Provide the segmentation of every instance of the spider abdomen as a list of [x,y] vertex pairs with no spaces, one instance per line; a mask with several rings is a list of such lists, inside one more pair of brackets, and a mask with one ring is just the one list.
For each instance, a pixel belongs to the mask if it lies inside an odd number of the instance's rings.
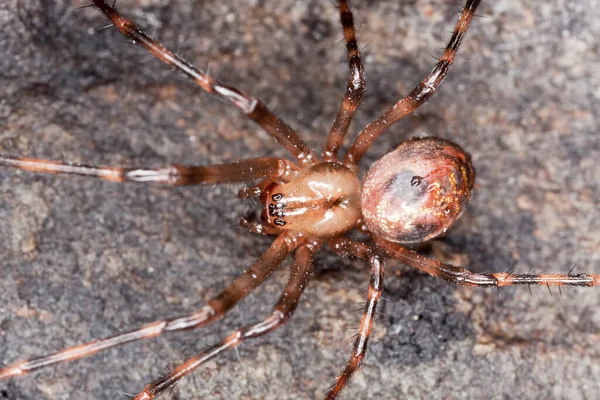
[[263,218],[265,222],[283,229],[301,231],[319,237],[332,237],[351,229],[356,225],[360,217],[360,183],[355,173],[340,163],[332,162],[322,162],[311,167],[288,183],[271,186],[264,197],[266,209]]
[[475,177],[475,172],[470,161],[470,156],[457,145],[447,140],[436,138],[408,139],[372,165],[364,180],[361,203],[363,216],[368,229],[375,235],[394,242],[403,243],[412,243],[425,241],[444,233],[458,219],[470,199]]

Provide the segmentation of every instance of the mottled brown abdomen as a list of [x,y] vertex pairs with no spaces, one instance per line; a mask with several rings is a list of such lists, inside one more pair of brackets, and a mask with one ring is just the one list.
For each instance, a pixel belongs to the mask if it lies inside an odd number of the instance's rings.
[[470,199],[475,177],[475,172],[470,161],[470,156],[457,145],[447,140],[436,138],[423,138],[407,140],[372,165],[364,180],[361,202],[363,216],[369,230],[377,236],[399,243],[410,243],[426,241],[445,232],[461,214]]

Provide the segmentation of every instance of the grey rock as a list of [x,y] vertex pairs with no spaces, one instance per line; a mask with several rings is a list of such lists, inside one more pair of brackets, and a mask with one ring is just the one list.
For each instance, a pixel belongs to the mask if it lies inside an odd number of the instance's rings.
[[[363,169],[406,137],[435,135],[454,140],[472,154],[478,173],[475,197],[459,224],[429,250],[480,271],[565,272],[577,265],[576,271],[600,273],[600,144],[597,113],[600,108],[600,21],[597,1],[485,1],[447,79],[430,102],[379,139],[363,162]],[[259,209],[253,202],[236,200],[237,185],[191,188],[115,184],[80,178],[0,170],[0,362],[6,364],[146,324],[158,318],[193,312],[254,260],[268,245],[270,239],[246,233],[236,225],[239,216]],[[0,152],[99,165],[148,166],[216,163],[264,155],[286,156],[286,152],[231,106],[202,92],[189,81],[126,40],[113,28],[99,30],[107,22],[94,8],[75,9],[86,1],[6,0],[0,6]],[[600,290],[580,288],[549,291],[543,287],[494,290],[458,288],[389,261],[386,293],[365,364],[342,397],[348,399],[596,399],[600,392]],[[119,9],[172,49],[225,82],[260,97],[312,145],[321,147],[342,99],[347,78],[343,40],[333,1],[118,1]],[[368,272],[362,262],[320,254],[317,273],[290,324],[206,365],[172,390],[172,399],[320,399],[348,356],[368,284]],[[284,267],[224,320],[210,327],[137,343],[0,384],[1,399],[120,399],[237,327],[267,315],[287,276]],[[354,134],[411,89],[432,68],[456,21],[457,2],[355,1],[354,11],[365,64],[368,90],[351,129]]]

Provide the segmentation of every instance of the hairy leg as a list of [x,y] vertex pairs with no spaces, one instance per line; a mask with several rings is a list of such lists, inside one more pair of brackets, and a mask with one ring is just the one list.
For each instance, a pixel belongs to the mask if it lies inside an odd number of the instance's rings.
[[389,255],[402,263],[425,272],[432,276],[439,277],[457,285],[477,287],[500,287],[514,285],[522,285],[581,286],[585,287],[600,286],[600,275],[584,273],[576,274],[526,274],[498,273],[476,273],[462,267],[457,267],[438,261],[427,258],[396,243],[378,239],[376,245]]
[[328,137],[328,140],[324,149],[323,156],[324,161],[337,161],[338,150],[347,132],[365,89],[364,72],[354,26],[353,16],[348,0],[339,0],[340,18],[346,43],[347,55],[350,72],[350,77],[347,86],[346,93]]
[[138,182],[149,182],[176,186],[187,185],[210,184],[240,182],[263,178],[288,180],[297,172],[297,167],[292,163],[286,160],[272,157],[266,157],[244,160],[231,163],[203,166],[170,166],[157,168],[137,167],[126,168],[120,167],[100,167],[85,165],[74,165],[67,163],[48,160],[5,156],[0,156],[0,165],[36,172],[88,176],[110,181],[121,182],[131,181]]
[[337,377],[335,382],[331,389],[326,393],[326,400],[333,400],[340,394],[362,362],[366,354],[367,350],[368,341],[371,334],[377,306],[383,290],[384,282],[384,268],[383,259],[378,255],[373,252],[371,248],[363,243],[357,242],[347,238],[330,239],[329,246],[337,255],[356,257],[369,261],[371,269],[371,276],[369,286],[367,299],[356,339],[353,346],[351,355],[342,371]]
[[269,276],[298,244],[296,235],[284,233],[275,239],[268,250],[260,256],[257,261],[220,293],[195,313],[181,317],[156,321],[134,330],[106,338],[93,341],[66,349],[50,355],[16,363],[0,369],[0,380],[23,375],[48,366],[85,357],[107,349],[131,342],[143,339],[153,338],[167,332],[193,329],[213,322],[221,318],[234,306]]
[[204,90],[208,93],[218,95],[225,99],[237,107],[290,152],[298,161],[302,165],[309,165],[314,163],[318,160],[312,149],[306,145],[295,131],[271,112],[260,100],[242,93],[235,88],[224,85],[212,77],[202,72],[186,60],[169,50],[153,39],[130,20],[120,15],[114,7],[101,0],[92,0],[94,5],[117,27],[122,34],[150,52],[156,57],[165,63],[173,66],[192,79]]
[[344,159],[344,165],[356,169],[359,162],[374,140],[392,125],[414,111],[428,100],[435,92],[446,76],[454,60],[459,47],[466,34],[475,12],[481,0],[468,0],[460,15],[452,36],[440,60],[430,74],[424,79],[405,97],[364,128],[350,148]]
[[283,293],[279,300],[267,318],[257,323],[243,327],[233,332],[223,340],[187,360],[165,376],[145,386],[143,390],[135,396],[133,400],[147,400],[155,398],[173,386],[181,379],[192,372],[197,368],[224,351],[238,346],[248,339],[259,337],[272,331],[286,323],[293,314],[297,306],[300,297],[307,286],[313,271],[313,256],[320,246],[317,242],[300,245],[296,251],[295,262],[291,269],[289,278]]

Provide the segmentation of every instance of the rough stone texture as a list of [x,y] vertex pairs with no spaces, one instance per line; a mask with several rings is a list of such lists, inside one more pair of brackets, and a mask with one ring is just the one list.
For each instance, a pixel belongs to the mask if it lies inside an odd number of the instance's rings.
[[[448,78],[434,98],[415,115],[397,124],[371,149],[363,168],[408,136],[437,135],[455,140],[472,154],[478,171],[478,184],[472,204],[455,229],[432,249],[478,271],[567,271],[576,264],[578,271],[600,272],[600,143],[597,112],[600,108],[600,18],[597,1],[500,0],[484,4]],[[238,216],[257,207],[235,199],[237,187],[183,188],[117,184],[73,177],[45,176],[3,169],[0,184],[0,362],[8,363],[141,325],[160,317],[191,312],[212,296],[265,249],[270,239],[251,235],[236,226]],[[204,94],[190,82],[122,38],[115,29],[94,31],[107,23],[94,8],[75,10],[86,1],[7,0],[0,3],[0,152],[85,163],[125,165],[206,164],[262,155],[286,155],[282,149],[231,106]],[[347,399],[492,399],[515,398],[596,399],[600,394],[600,289],[568,289],[549,295],[547,288],[489,290],[460,288],[389,263],[385,300],[366,362],[343,396]],[[342,38],[333,1],[213,1],[119,0],[118,7],[166,44],[222,80],[260,97],[313,145],[321,146],[339,105],[347,77]],[[311,399],[320,398],[347,357],[369,279],[363,263],[323,254],[318,257],[319,271],[289,325],[210,363],[174,388],[171,399]],[[0,399],[119,399],[234,328],[267,314],[287,275],[284,268],[226,319],[212,327],[131,345],[0,384]],[[351,131],[357,131],[410,89],[431,69],[453,26],[458,8],[456,1],[379,1],[353,2],[367,74],[368,90]]]

